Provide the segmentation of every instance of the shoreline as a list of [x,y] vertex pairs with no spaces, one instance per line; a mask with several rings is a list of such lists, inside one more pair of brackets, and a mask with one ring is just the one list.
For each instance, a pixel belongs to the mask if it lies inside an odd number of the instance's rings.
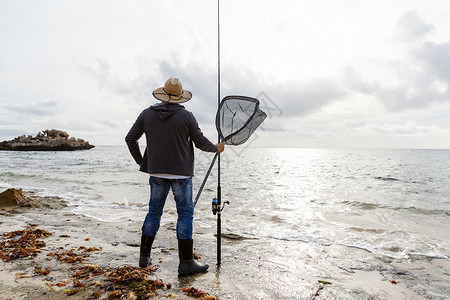
[[[177,273],[178,257],[174,222],[162,225],[152,248],[152,264],[157,270],[149,276],[170,285],[169,289],[161,289],[153,299],[194,299],[184,294],[183,289],[194,287],[220,299],[433,299],[444,299],[450,295],[450,290],[447,286],[450,281],[450,260],[422,257],[407,259],[395,259],[370,253],[361,249],[346,247],[342,245],[325,245],[296,241],[284,241],[267,238],[256,238],[238,234],[224,234],[222,249],[222,266],[218,269],[215,265],[216,254],[215,229],[200,226],[194,221],[194,247],[202,262],[209,263],[210,267],[207,273],[184,277],[179,277]],[[141,220],[129,220],[125,222],[103,222],[70,212],[74,208],[54,203],[63,200],[54,198],[39,199],[45,203],[39,207],[20,207],[13,211],[0,209],[1,219],[0,223],[1,233],[24,229],[32,224],[53,234],[43,239],[46,244],[34,258],[27,258],[6,262],[0,260],[0,287],[3,299],[59,299],[66,296],[64,291],[73,286],[74,265],[58,261],[47,254],[57,251],[93,247],[102,250],[90,252],[78,266],[85,264],[97,265],[103,268],[115,268],[126,266],[137,266],[139,251]],[[81,290],[67,299],[87,299],[97,287],[95,285]],[[49,268],[50,272],[47,276],[36,275],[35,267]],[[104,293],[100,299],[105,299],[108,293]],[[67,283],[60,287],[54,283]]]
[[[140,270],[137,265],[139,255],[140,235],[140,221],[133,221],[117,223],[102,222],[97,220],[70,212],[71,208],[59,203],[53,210],[46,205],[39,207],[20,207],[12,209],[0,209],[1,219],[0,223],[1,233],[0,239],[6,239],[3,234],[30,229],[35,229],[47,231],[52,235],[39,239],[44,242],[45,246],[37,250],[36,256],[30,256],[8,261],[0,260],[0,289],[2,293],[1,299],[60,299],[67,296],[67,291],[75,287],[77,281],[81,281],[83,285],[76,294],[70,295],[70,299],[97,299],[92,293],[100,286],[112,283],[104,276],[90,277],[79,280],[74,279],[78,269],[84,266],[97,266],[106,271],[127,267]],[[175,237],[171,238],[173,232],[172,223],[167,226],[162,226],[157,240],[152,248],[152,265],[155,270],[149,273],[148,279],[161,281],[166,284],[165,278],[177,274],[178,260],[178,254],[176,248],[177,241]],[[168,282],[170,288],[158,289],[156,295],[151,299],[165,299],[169,298],[184,299],[190,299],[182,289],[193,287],[185,285],[175,286]],[[68,258],[64,254],[70,251],[74,252],[81,262],[69,263],[56,258]],[[105,290],[98,299],[106,299],[111,291]],[[36,270],[43,270],[45,275],[39,274]]]

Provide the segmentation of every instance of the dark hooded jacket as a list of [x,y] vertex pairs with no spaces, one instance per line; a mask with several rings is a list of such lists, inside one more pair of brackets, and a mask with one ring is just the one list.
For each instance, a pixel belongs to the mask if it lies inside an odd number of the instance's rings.
[[[148,173],[158,173],[188,176],[193,176],[194,172],[194,154],[193,143],[198,148],[204,151],[211,152],[217,152],[217,146],[210,141],[203,135],[193,114],[185,109],[183,105],[166,103],[159,103],[146,109],[140,114],[128,133],[125,139],[129,150],[136,162],[141,165],[140,171]],[[146,139],[146,147],[143,157],[140,151],[138,141],[145,132]]]

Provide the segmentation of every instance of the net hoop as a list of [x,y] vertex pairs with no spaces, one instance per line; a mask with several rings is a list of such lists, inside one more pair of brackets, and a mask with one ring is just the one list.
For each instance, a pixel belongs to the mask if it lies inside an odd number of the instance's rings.
[[[257,113],[261,113],[264,114],[264,119],[266,114],[259,109],[260,102],[256,99],[251,97],[236,95],[230,95],[223,98],[219,105],[218,110],[216,116],[216,128],[219,134],[221,141],[225,142],[229,140],[233,137],[245,130],[248,125],[254,118]],[[225,105],[226,101],[231,99],[252,102],[255,104],[253,112],[248,118],[246,122],[237,130],[226,136],[223,135],[222,130],[220,124],[220,117],[221,117],[220,113],[222,110],[223,105]]]

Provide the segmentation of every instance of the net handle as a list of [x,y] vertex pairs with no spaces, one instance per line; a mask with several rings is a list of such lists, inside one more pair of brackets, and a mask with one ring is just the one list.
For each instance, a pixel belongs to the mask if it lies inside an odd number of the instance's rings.
[[197,193],[197,195],[195,199],[194,206],[195,207],[199,199],[203,189],[205,185],[213,167],[216,160],[219,154],[220,153],[216,153],[211,163],[203,181]]
[[[204,187],[211,172],[215,162],[219,155],[219,153],[216,153],[210,165],[203,181],[198,191],[195,199],[194,206],[195,207],[199,199]],[[226,140],[221,140],[221,142],[225,142]],[[228,140],[229,138],[226,139]]]

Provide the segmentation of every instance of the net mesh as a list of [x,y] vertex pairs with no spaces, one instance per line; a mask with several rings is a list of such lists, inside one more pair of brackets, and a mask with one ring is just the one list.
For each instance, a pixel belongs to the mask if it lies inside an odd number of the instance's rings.
[[216,126],[222,141],[229,145],[239,145],[244,143],[249,139],[252,134],[265,119],[266,115],[263,111],[259,109],[259,101],[253,98],[242,96],[226,96],[221,102],[216,117]]

